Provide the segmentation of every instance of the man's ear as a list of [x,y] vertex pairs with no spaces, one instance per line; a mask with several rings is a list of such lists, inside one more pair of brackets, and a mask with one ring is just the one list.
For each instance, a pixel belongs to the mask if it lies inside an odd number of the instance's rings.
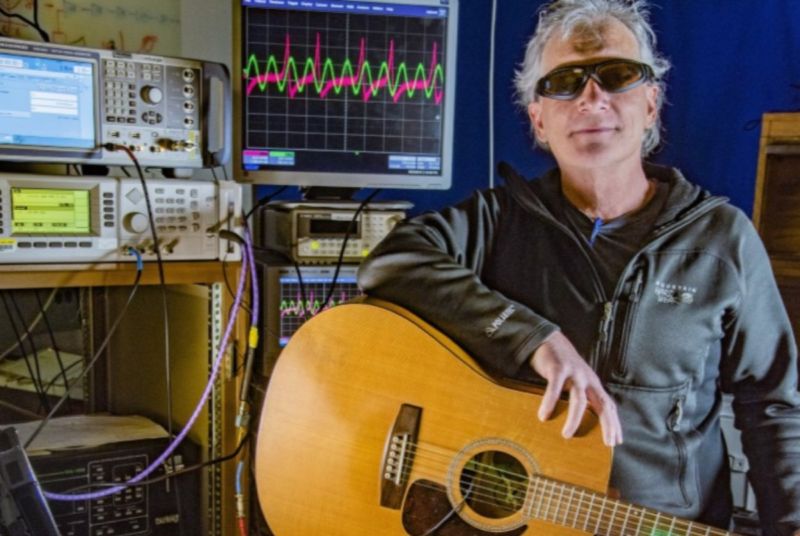
[[542,105],[541,101],[535,100],[529,103],[527,108],[529,119],[531,122],[532,129],[538,141],[545,144],[547,141],[545,134],[544,126],[542,118]]
[[651,128],[656,122],[658,114],[658,110],[657,106],[660,89],[657,85],[653,84],[646,85],[647,113],[647,121],[646,128]]

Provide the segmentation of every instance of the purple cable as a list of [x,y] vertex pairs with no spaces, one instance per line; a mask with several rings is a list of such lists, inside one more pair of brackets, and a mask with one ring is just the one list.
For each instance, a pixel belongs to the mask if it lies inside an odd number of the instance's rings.
[[[209,380],[193,413],[185,426],[166,449],[151,465],[122,485],[117,485],[102,491],[79,494],[64,494],[44,492],[45,497],[49,500],[60,501],[77,501],[98,499],[114,494],[144,479],[159,467],[184,439],[198,417],[212,389],[223,359],[233,327],[236,316],[235,312],[239,309],[244,292],[244,286],[246,279],[248,263],[251,263],[251,273],[255,273],[254,261],[249,255],[250,251],[248,247],[242,251],[242,267],[240,273],[240,278],[231,314],[228,320],[218,354],[215,360]],[[254,304],[258,301],[256,296],[253,300]]]
[[258,326],[259,314],[259,290],[256,272],[255,260],[253,249],[252,240],[249,231],[246,226],[244,229],[244,237],[247,253],[248,263],[250,267],[251,279],[251,287],[253,299],[252,308],[251,326]]

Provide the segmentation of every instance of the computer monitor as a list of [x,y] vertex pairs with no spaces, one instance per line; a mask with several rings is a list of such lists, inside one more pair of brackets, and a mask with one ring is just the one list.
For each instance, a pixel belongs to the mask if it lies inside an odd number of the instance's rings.
[[249,183],[351,188],[374,187],[425,189],[448,189],[451,183],[458,0],[239,0],[234,18],[234,74],[235,162],[237,179]]

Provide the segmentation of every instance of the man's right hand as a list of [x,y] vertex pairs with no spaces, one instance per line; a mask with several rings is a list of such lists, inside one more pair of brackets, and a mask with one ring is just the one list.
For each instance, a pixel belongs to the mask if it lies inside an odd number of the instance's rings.
[[599,417],[604,442],[608,447],[622,443],[622,428],[617,413],[616,404],[603,387],[598,376],[582,358],[569,340],[558,330],[548,337],[534,352],[530,361],[532,368],[548,382],[538,412],[539,419],[543,421],[551,416],[562,391],[569,390],[569,401],[568,414],[561,434],[568,439],[575,434],[587,406],[591,407]]

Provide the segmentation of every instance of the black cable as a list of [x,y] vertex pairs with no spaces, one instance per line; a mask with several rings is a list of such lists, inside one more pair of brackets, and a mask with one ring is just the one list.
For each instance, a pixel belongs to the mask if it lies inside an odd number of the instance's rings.
[[169,436],[173,438],[172,399],[172,392],[169,339],[169,319],[167,301],[167,291],[163,263],[159,241],[157,234],[152,206],[143,171],[137,158],[129,147],[119,144],[107,143],[103,147],[111,151],[122,150],[129,156],[134,165],[144,192],[144,196],[151,233],[154,244],[153,248],[156,256],[160,287],[162,292],[162,299],[165,354],[165,379],[167,394],[167,428]]
[[[70,390],[74,389],[94,366],[112,337],[121,321],[125,315],[138,289],[142,274],[142,268],[137,265],[137,270],[131,291],[122,309],[92,358],[70,387]],[[25,443],[23,447],[27,449],[69,396],[71,391],[66,391],[48,414],[39,424]]]
[[[41,366],[39,356],[36,345],[30,332],[15,296],[12,292],[8,296],[11,301],[20,323],[24,330],[27,341],[30,347],[35,367],[36,378],[43,397],[42,401],[44,405],[44,411],[48,412],[50,409],[49,402],[43,388],[44,384],[42,377]],[[25,351],[24,346],[20,348],[24,354]]]
[[225,166],[221,166],[223,173],[223,177],[225,181],[230,181],[230,178],[228,177],[227,170]]
[[[41,39],[46,42],[49,42],[50,40],[49,34],[42,29],[37,23],[21,15],[14,13],[9,12],[2,8],[0,8],[0,14],[6,17],[20,20],[33,28],[38,32]],[[37,11],[37,2],[38,1],[34,0],[34,17],[38,18]]]
[[257,202],[244,216],[244,220],[245,222],[249,221],[250,216],[257,210],[261,208],[271,201],[275,197],[281,193],[286,190],[287,186],[282,186],[274,192],[270,194],[265,196],[259,200]]
[[50,37],[48,33],[44,30],[40,23],[39,18],[39,7],[38,0],[33,0],[33,20],[35,24],[35,27],[40,34],[46,42],[50,42]]
[[[55,385],[59,378],[55,377],[48,382],[44,387],[45,394]],[[64,368],[65,373],[79,365],[83,363],[80,361],[75,361]]]
[[328,304],[333,294],[336,282],[342,265],[348,239],[355,229],[355,225],[361,212],[376,195],[382,190],[376,189],[360,204],[353,216],[344,237],[335,269],[331,284],[329,288],[327,296],[324,301],[320,310],[323,310]]
[[44,399],[45,397],[40,385],[37,383],[34,371],[26,354],[22,339],[17,327],[9,305],[7,299],[6,292],[0,292],[0,298],[2,298],[3,305],[16,338],[18,342],[18,346],[22,358],[25,362],[29,374],[35,390],[40,399],[41,408],[44,408],[46,403]]
[[[69,386],[65,368],[56,339],[40,297],[38,289],[34,289],[34,295],[46,327],[46,330],[49,336],[63,380],[65,390],[69,391]],[[69,409],[71,409],[71,400],[70,398]],[[44,389],[45,395],[48,389]]]

